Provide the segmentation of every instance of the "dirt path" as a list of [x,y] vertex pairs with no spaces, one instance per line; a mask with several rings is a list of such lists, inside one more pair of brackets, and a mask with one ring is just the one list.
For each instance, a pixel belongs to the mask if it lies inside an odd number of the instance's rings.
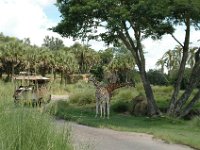
[[186,146],[175,144],[168,144],[162,141],[157,139],[153,139],[153,136],[147,134],[130,132],[124,132],[116,131],[108,129],[95,128],[81,125],[74,123],[67,123],[66,121],[60,120],[56,120],[56,124],[60,127],[66,125],[66,124],[70,126],[72,130],[72,140],[75,146],[75,150],[191,150],[193,149]]

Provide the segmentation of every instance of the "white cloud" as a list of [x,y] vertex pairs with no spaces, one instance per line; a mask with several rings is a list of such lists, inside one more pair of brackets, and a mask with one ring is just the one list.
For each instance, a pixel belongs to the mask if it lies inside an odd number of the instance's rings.
[[[153,41],[152,39],[146,39],[143,44],[144,44],[145,50],[147,53],[145,54],[146,58],[146,62],[147,70],[149,69],[153,69],[155,68],[155,64],[157,60],[161,58],[166,51],[172,49],[177,45],[179,45],[170,35],[166,35],[160,40]],[[190,43],[191,41],[191,46],[199,46],[200,43],[196,41],[199,39],[200,39],[200,31],[196,31],[193,27],[191,30],[191,36]],[[174,34],[177,39],[183,44],[185,35],[185,31],[184,27],[181,27],[179,26]]]
[[55,0],[2,0],[4,1],[0,1],[0,19],[1,17],[0,26],[0,32],[2,32],[6,35],[15,36],[21,39],[29,37],[30,38],[32,43],[34,44],[41,45],[45,36],[46,35],[50,35],[58,37],[59,35],[50,31],[46,30],[50,27],[51,27],[57,23],[51,21],[46,15],[44,11],[44,8],[55,3]]

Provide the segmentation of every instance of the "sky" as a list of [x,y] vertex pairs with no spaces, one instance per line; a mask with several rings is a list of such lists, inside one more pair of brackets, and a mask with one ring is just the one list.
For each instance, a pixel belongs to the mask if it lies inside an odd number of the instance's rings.
[[[18,39],[30,38],[31,44],[35,44],[39,46],[43,43],[43,40],[46,35],[57,37],[63,40],[65,45],[69,46],[73,45],[75,41],[69,38],[63,38],[58,34],[48,30],[48,28],[55,26],[61,20],[59,11],[55,5],[56,0],[0,0],[0,30],[4,35],[17,37]],[[145,52],[147,70],[155,68],[155,64],[158,59],[162,57],[166,50],[172,49],[178,44],[173,40],[171,36],[167,35],[160,40],[156,41],[149,39],[144,40],[143,43],[145,50],[146,54]],[[200,31],[196,31],[192,28],[191,37],[191,41],[193,44],[193,46],[199,46],[200,42],[196,41],[200,39]],[[103,42],[92,41],[88,43],[93,49],[98,50],[107,48]],[[184,32],[185,32],[183,27],[177,27],[177,32],[176,30],[175,36],[183,42],[184,38]]]

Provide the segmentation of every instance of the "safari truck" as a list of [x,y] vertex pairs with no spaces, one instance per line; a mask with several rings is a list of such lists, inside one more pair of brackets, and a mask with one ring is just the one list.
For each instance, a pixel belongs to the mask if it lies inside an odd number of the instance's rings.
[[32,104],[32,106],[41,106],[42,103],[46,103],[50,102],[51,98],[51,92],[50,79],[46,77],[39,76],[33,75],[18,75],[20,76],[15,76],[14,79],[15,90],[13,96],[15,105],[16,104],[22,103],[25,104]]

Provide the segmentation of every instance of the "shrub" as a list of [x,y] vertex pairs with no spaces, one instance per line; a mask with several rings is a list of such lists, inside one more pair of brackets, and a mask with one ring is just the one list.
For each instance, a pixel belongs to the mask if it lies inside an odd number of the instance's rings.
[[144,95],[145,91],[144,93],[144,88],[142,83],[140,83],[136,85],[136,91],[138,91],[138,93],[143,93]]
[[[186,68],[184,74],[183,79],[181,83],[181,89],[184,90],[189,82],[189,80],[191,72],[191,68]],[[177,79],[178,71],[179,70],[172,70],[170,73],[170,83],[173,85]]]
[[200,117],[194,117],[190,122],[190,124],[196,128],[196,127],[200,128]]
[[93,89],[86,88],[84,89],[75,90],[70,96],[69,99],[71,103],[75,103],[79,105],[83,105],[90,104],[94,102],[95,102],[95,97],[94,93],[95,93]]
[[147,73],[147,75],[151,84],[156,85],[168,85],[167,75],[163,74],[161,71],[157,70],[149,70]]
[[121,100],[125,101],[130,100],[136,95],[137,95],[137,91],[133,88],[123,88],[121,89],[120,89],[116,92],[115,93],[112,99],[112,100],[117,101],[117,100]]
[[130,103],[128,101],[124,101],[120,100],[118,101],[116,101],[111,107],[112,110],[117,113],[122,113],[130,111],[129,110]]

